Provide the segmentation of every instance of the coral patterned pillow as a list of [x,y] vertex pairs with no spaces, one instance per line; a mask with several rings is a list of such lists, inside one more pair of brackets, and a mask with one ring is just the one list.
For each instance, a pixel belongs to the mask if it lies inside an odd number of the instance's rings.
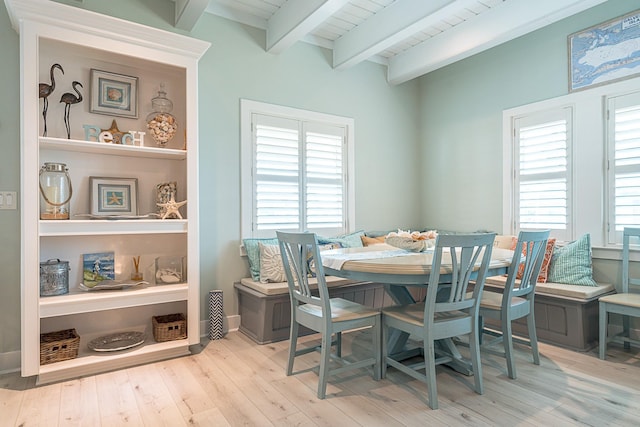
[[[541,267],[537,281],[539,283],[545,283],[547,282],[549,267],[555,245],[556,239],[554,238],[548,239],[545,251],[544,258],[542,262]],[[520,264],[518,270],[516,278],[521,280],[524,272],[524,264]],[[517,239],[514,239],[511,250],[515,250],[517,243]],[[527,252],[527,247],[523,245],[523,256],[526,256]]]

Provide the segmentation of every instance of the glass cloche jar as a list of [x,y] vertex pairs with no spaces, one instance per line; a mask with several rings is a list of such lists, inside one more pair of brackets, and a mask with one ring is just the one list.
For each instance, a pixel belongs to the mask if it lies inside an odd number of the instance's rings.
[[162,83],[156,97],[152,98],[152,112],[146,117],[147,127],[152,137],[160,147],[164,147],[173,137],[176,134],[178,126],[175,118],[171,113],[173,106],[172,101],[167,98],[164,88],[164,83]]

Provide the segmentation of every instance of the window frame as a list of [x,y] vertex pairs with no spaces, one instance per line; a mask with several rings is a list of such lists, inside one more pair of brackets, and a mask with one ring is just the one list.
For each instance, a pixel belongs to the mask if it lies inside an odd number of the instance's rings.
[[609,242],[607,234],[608,209],[607,194],[607,137],[606,98],[640,91],[640,77],[638,77],[560,96],[503,110],[502,124],[503,158],[502,203],[503,233],[516,234],[513,207],[513,121],[514,117],[561,108],[569,107],[573,108],[573,127],[572,170],[573,214],[571,231],[568,237],[559,241],[571,241],[586,233],[590,233],[594,257],[606,259],[619,259],[620,244]]
[[[563,177],[566,181],[566,223],[564,229],[551,229],[551,236],[561,240],[569,240],[572,236],[574,212],[572,199],[574,190],[573,179],[573,157],[572,153],[573,143],[573,106],[565,106],[564,107],[538,111],[512,117],[511,147],[512,155],[510,180],[512,180],[511,193],[513,219],[512,229],[514,234],[521,229],[520,206],[519,192],[522,181],[528,181],[533,179],[522,179],[519,170],[520,160],[519,156],[520,152],[520,130],[532,126],[546,124],[562,120],[566,120],[566,171],[550,174],[556,177]],[[535,174],[536,179],[545,178],[549,179],[551,176],[544,177],[545,173]]]
[[252,118],[254,114],[307,122],[321,123],[334,126],[341,126],[345,127],[346,160],[344,164],[346,179],[344,200],[344,233],[352,232],[355,222],[355,144],[354,119],[347,117],[261,102],[241,98],[240,131],[241,155],[241,238],[258,238],[275,237],[275,230],[258,232],[254,227],[255,204],[254,181],[254,162],[255,158],[252,127]]
[[[606,174],[605,179],[606,187],[606,243],[609,245],[622,245],[622,230],[616,231],[616,176],[618,171],[616,165],[615,112],[616,108],[623,108],[636,105],[640,106],[640,91],[631,91],[619,94],[614,94],[604,97],[604,103],[606,110],[606,145],[605,143],[606,154],[605,158],[606,164]],[[621,169],[631,169],[626,166]]]

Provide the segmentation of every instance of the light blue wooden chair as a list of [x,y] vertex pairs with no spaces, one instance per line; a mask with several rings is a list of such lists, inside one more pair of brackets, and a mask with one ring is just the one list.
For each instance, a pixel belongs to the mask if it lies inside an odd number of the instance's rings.
[[[382,378],[386,376],[387,366],[393,367],[427,384],[428,404],[433,410],[438,408],[436,380],[436,365],[452,362],[470,366],[474,377],[474,389],[479,394],[483,394],[482,374],[479,345],[478,322],[479,301],[490,260],[495,234],[469,234],[465,235],[441,235],[437,236],[425,302],[420,303],[382,308],[383,328],[383,351]],[[422,354],[424,358],[423,362],[416,364],[414,360],[402,361],[387,352],[390,328],[402,331],[423,342]],[[451,338],[465,335],[469,335],[470,363],[462,358]],[[467,292],[470,280],[477,274],[476,285],[473,292]]]
[[[496,337],[489,341],[482,342],[482,350],[500,355],[506,358],[508,375],[512,379],[516,379],[516,372],[513,343],[512,326],[513,321],[522,318],[526,319],[529,338],[528,342],[520,340],[517,341],[529,344],[532,350],[534,364],[539,365],[540,363],[535,324],[534,308],[535,288],[545,254],[548,239],[550,233],[548,229],[543,231],[520,231],[511,264],[508,269],[507,278],[503,292],[495,292],[485,289],[480,304],[480,322],[482,333],[492,335]],[[495,319],[500,325],[500,331],[484,328],[484,318]],[[503,352],[494,352],[491,346],[499,343],[503,344]],[[523,248],[526,248],[526,254],[523,259]]]
[[[630,249],[632,238],[635,245],[640,244],[640,228],[634,228],[626,227],[623,232],[622,273],[622,281],[620,293],[604,296],[599,299],[599,358],[604,360],[606,357],[606,350],[608,341],[623,342],[625,349],[629,349],[631,342],[640,346],[640,341],[630,338],[630,317],[636,317],[640,318],[640,277],[634,276],[630,273],[629,265]],[[607,332],[608,326],[608,317],[609,313],[613,313],[622,315],[622,325],[623,329],[621,333],[613,336],[608,336]]]
[[[280,250],[288,283],[291,305],[291,319],[289,352],[286,374],[292,376],[295,357],[320,349],[319,379],[317,395],[321,400],[325,398],[328,377],[350,370],[373,366],[373,378],[379,381],[381,369],[381,319],[379,311],[341,298],[330,298],[326,282],[316,236],[312,233],[295,233],[277,232]],[[371,327],[372,344],[371,349],[371,357],[358,361],[348,361],[342,357],[342,331]],[[320,347],[297,349],[297,343],[299,324],[322,334]],[[313,292],[309,282],[311,264],[317,279],[317,297]],[[335,355],[331,350],[333,344],[337,345]]]

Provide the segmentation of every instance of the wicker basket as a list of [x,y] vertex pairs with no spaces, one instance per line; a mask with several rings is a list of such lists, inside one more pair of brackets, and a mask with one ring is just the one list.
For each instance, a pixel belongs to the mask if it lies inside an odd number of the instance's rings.
[[180,314],[172,314],[152,317],[153,329],[153,334],[155,341],[160,342],[182,339],[186,339],[187,335],[186,320],[183,314],[179,313]]
[[76,358],[78,354],[80,338],[75,329],[70,329],[55,332],[40,334],[40,364],[43,365],[52,363]]

